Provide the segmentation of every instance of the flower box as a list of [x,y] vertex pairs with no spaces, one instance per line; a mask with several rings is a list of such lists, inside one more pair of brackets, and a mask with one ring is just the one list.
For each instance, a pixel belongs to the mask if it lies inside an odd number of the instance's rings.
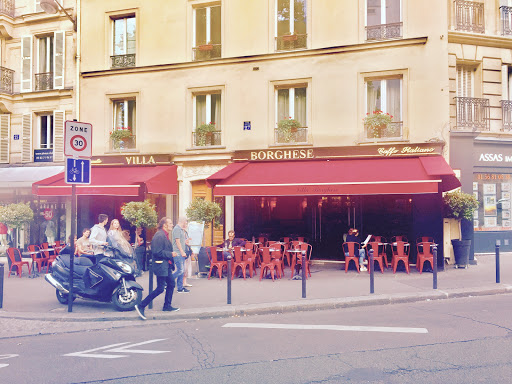
[[283,35],[282,37],[283,41],[295,41],[299,38],[298,37],[296,34],[293,34],[289,35]]
[[209,51],[213,50],[213,44],[205,44],[203,45],[199,45],[198,49],[201,51]]

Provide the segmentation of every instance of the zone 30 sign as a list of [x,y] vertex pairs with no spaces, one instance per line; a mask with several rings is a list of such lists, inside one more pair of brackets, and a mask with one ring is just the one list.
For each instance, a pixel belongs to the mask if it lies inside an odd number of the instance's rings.
[[92,155],[92,124],[74,121],[65,121],[64,143],[64,153],[66,157],[85,158],[90,158]]

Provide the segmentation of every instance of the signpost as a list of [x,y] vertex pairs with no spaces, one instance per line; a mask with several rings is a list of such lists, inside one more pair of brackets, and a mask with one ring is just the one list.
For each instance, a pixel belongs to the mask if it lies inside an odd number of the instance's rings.
[[70,262],[69,292],[68,299],[68,312],[72,312],[73,294],[74,252],[75,254],[74,243],[74,239],[76,232],[76,184],[91,184],[91,163],[90,159],[92,156],[92,124],[74,121],[66,121],[64,133],[64,153],[66,157],[65,180],[66,184],[71,184],[72,189],[71,198],[71,222],[70,245],[71,249]]

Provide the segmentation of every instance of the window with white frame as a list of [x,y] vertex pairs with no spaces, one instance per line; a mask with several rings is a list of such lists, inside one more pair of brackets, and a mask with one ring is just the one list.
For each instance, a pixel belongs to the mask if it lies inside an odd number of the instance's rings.
[[113,127],[110,133],[110,145],[112,150],[119,150],[134,149],[136,146],[136,100],[132,99],[124,99],[122,100],[116,100],[112,101],[113,113]]
[[53,36],[46,36],[37,39],[38,64],[37,65],[38,68],[37,73],[44,73],[53,72],[53,63],[54,51],[53,53],[54,45],[54,40]]
[[135,16],[128,16],[126,17],[116,18],[112,20],[112,35],[113,39],[112,44],[112,68],[125,67],[130,67],[135,66],[136,42],[136,20]]
[[53,118],[54,118],[53,114],[39,115],[39,134],[38,145],[39,149],[53,149],[54,143],[54,122]]
[[213,5],[204,7],[194,8],[193,13],[193,35],[194,47],[193,51],[194,55],[194,60],[204,60],[221,57],[221,5]]
[[276,0],[275,32],[276,34],[276,50],[289,50],[303,48],[307,48],[307,7],[306,0]]
[[206,146],[221,145],[221,92],[210,92],[212,93],[196,94],[194,95],[193,108],[193,123],[194,127],[193,144],[195,146]]
[[457,97],[474,97],[474,79],[475,67],[471,66],[463,65],[457,65],[457,79],[456,77],[457,85]]
[[391,139],[402,138],[403,120],[403,116],[402,77],[394,78],[373,78],[365,80],[366,113],[365,124],[365,139]]
[[365,16],[366,20],[366,24],[367,40],[379,40],[395,38],[402,38],[402,19],[401,0],[366,0],[366,12]]
[[298,85],[296,86],[280,86],[276,87],[275,96],[276,127],[275,132],[275,143],[284,143],[293,142],[302,143],[307,142],[308,133],[307,124],[307,85]]

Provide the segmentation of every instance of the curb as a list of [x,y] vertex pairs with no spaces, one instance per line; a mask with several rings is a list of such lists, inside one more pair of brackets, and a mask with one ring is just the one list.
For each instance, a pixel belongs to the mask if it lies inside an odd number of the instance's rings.
[[[406,294],[390,294],[327,299],[312,299],[305,301],[295,301],[240,305],[203,308],[182,309],[181,311],[170,314],[157,310],[146,312],[147,320],[167,320],[180,321],[235,317],[304,311],[309,311],[372,306],[395,304],[478,296],[485,296],[512,293],[512,285],[501,284],[500,285],[476,288],[465,288],[449,290]],[[9,312],[0,309],[0,319],[12,319],[42,321],[75,322],[135,321],[140,320],[136,312],[122,312],[110,314],[103,314],[99,316],[95,314],[52,314]]]

